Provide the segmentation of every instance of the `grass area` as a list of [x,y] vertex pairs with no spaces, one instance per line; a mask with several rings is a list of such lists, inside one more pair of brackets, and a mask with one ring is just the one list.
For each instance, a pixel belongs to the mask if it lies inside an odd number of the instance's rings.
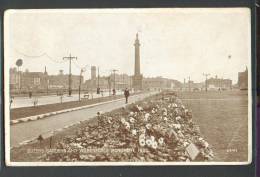
[[207,141],[213,146],[213,150],[216,157],[215,161],[247,161],[248,157],[248,106],[247,91],[224,91],[222,92],[205,92],[183,93],[179,93],[179,96],[182,98],[185,105],[192,110],[193,115],[193,119],[200,127],[201,132],[204,136]]
[[17,108],[11,109],[10,113],[10,117],[12,121],[13,120],[26,117],[31,116],[52,112],[66,109],[79,107],[87,105],[89,105],[101,102],[109,101],[115,99],[122,98],[125,96],[121,95],[115,95],[117,96],[112,96],[97,98],[79,101],[75,101],[60,103],[50,104],[46,105],[42,105],[34,107]]

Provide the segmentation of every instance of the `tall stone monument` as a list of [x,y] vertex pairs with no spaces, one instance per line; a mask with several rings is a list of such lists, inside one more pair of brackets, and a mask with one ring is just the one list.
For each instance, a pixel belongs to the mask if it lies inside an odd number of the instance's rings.
[[138,37],[138,32],[136,35],[135,44],[134,42],[135,50],[135,67],[133,79],[133,86],[134,90],[142,90],[142,83],[143,77],[140,71],[140,43]]

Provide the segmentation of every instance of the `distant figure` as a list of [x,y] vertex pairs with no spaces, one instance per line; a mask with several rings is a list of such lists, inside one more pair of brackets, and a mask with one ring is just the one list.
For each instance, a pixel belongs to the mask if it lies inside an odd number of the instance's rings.
[[10,109],[12,104],[14,99],[14,98],[15,97],[11,96],[10,101]]
[[112,91],[114,96],[115,94],[116,96],[116,90],[114,89]]
[[33,101],[33,105],[35,108],[38,104],[38,98],[36,97],[34,97]]
[[100,94],[100,88],[98,86],[97,90],[97,94]]
[[126,105],[128,102],[128,98],[130,95],[130,93],[127,87],[124,92],[125,97],[126,101]]
[[63,103],[63,95],[61,93],[60,98],[60,103]]

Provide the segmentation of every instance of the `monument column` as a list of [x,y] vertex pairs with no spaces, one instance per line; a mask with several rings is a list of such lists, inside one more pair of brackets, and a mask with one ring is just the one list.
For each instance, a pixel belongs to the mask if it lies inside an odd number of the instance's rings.
[[140,45],[138,37],[138,32],[136,35],[136,39],[134,44],[135,48],[135,75],[140,75]]
[[135,66],[133,80],[133,86],[134,90],[142,90],[142,81],[143,77],[140,71],[140,43],[138,37],[138,32],[136,35],[135,44],[134,42],[135,50]]

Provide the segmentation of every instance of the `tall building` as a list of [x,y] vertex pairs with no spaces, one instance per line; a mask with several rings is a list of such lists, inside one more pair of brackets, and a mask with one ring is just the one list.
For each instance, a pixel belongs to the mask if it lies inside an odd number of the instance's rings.
[[135,50],[135,66],[133,80],[133,88],[136,90],[142,90],[142,83],[143,77],[140,71],[140,43],[138,37],[138,32],[136,35],[135,44],[134,42]]
[[10,71],[10,90],[18,90],[19,88],[20,76],[18,71],[17,68],[10,68],[9,73]]
[[97,79],[96,78],[96,66],[91,66],[91,80]]
[[243,72],[239,72],[238,75],[238,85],[240,90],[247,90],[248,88],[248,70],[246,66],[246,70]]
[[96,66],[91,66],[91,84],[89,84],[93,87],[91,89],[95,90],[97,87],[97,80],[96,75],[97,71],[96,70]]

